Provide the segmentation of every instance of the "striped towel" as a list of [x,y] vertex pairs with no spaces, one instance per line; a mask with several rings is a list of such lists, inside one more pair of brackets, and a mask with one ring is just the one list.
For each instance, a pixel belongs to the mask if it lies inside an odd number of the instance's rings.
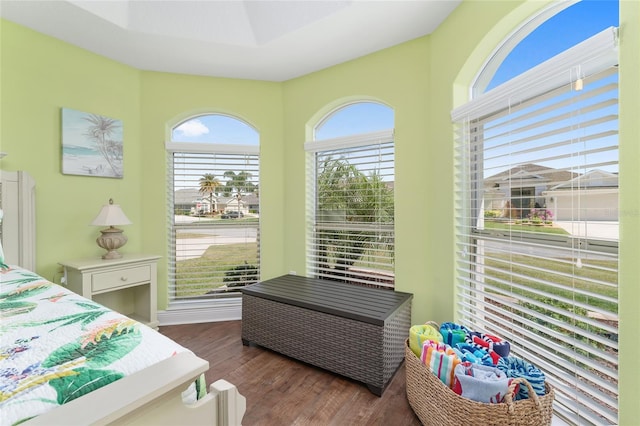
[[461,362],[455,353],[451,348],[436,342],[432,345],[428,341],[424,343],[421,360],[447,387],[452,388],[454,381],[454,371],[456,366]]
[[459,343],[464,343],[468,334],[470,333],[470,330],[464,326],[451,322],[446,322],[440,325],[440,332],[443,338],[443,342],[451,346],[453,346]]
[[[545,386],[545,377],[544,373],[532,364],[519,358],[512,356],[500,358],[496,367],[505,372],[508,377],[513,378],[525,378],[531,385],[533,389],[538,396],[544,396],[546,391]],[[529,398],[527,386],[521,385],[518,393],[516,396],[516,400]]]

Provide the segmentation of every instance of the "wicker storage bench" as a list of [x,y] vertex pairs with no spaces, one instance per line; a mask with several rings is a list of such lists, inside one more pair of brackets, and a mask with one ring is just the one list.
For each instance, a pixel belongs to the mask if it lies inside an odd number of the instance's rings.
[[286,275],[242,288],[242,340],[245,345],[256,344],[313,365],[364,383],[374,395],[380,396],[404,359],[404,347],[411,324],[411,294],[290,275]]

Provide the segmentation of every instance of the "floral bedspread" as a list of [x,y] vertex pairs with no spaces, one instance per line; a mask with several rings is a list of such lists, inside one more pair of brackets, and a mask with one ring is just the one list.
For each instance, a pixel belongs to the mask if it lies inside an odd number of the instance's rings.
[[36,416],[74,399],[187,349],[148,327],[78,295],[27,270],[14,267],[0,271],[0,425],[12,425]]

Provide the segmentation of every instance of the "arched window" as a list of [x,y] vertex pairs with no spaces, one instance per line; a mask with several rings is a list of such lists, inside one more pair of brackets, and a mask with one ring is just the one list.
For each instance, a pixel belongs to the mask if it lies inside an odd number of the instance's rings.
[[554,413],[572,424],[618,424],[618,192],[618,108],[617,1],[576,3],[560,12],[552,8],[514,32],[515,39],[504,43],[512,49],[499,64],[491,59],[476,81],[473,100],[451,112],[459,136],[456,145],[457,161],[456,208],[457,317],[467,326],[500,336],[511,343],[511,353],[535,365],[545,373],[547,382],[555,388]]
[[182,143],[202,143],[212,145],[216,145],[225,144],[239,146],[259,146],[259,134],[252,126],[241,120],[227,115],[217,114],[210,115],[203,115],[191,118],[180,123],[172,129],[171,141]]
[[499,47],[479,73],[473,86],[474,97],[496,87],[563,52],[611,26],[615,27],[619,26],[619,9],[617,0],[595,1],[579,1],[575,0],[558,2],[550,6],[521,26]]
[[223,114],[210,114],[190,118],[173,127],[171,133],[171,139],[166,145],[168,156],[168,189],[167,198],[170,203],[168,214],[169,227],[170,253],[168,277],[169,281],[169,297],[171,305],[178,305],[182,302],[206,299],[239,298],[241,287],[258,281],[260,268],[259,239],[259,133],[243,120]]
[[314,129],[314,140],[307,142],[305,148],[313,159],[309,168],[313,199],[307,218],[310,231],[307,250],[308,273],[314,277],[370,286],[394,288],[394,168],[393,109],[381,104],[372,102],[359,102],[346,105],[331,112]]
[[369,102],[357,102],[339,108],[329,114],[317,124],[314,130],[314,140],[318,141],[337,138],[342,138],[356,135],[388,130],[394,128],[394,114],[392,109],[385,105],[379,103]]

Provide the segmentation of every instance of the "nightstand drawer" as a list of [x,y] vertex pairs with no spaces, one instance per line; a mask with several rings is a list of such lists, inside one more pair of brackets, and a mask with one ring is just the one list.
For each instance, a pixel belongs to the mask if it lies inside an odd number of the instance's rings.
[[137,283],[150,281],[151,277],[151,271],[149,266],[141,266],[133,268],[123,269],[115,271],[100,273],[94,273],[92,276],[92,291],[97,292],[114,288],[136,284]]

